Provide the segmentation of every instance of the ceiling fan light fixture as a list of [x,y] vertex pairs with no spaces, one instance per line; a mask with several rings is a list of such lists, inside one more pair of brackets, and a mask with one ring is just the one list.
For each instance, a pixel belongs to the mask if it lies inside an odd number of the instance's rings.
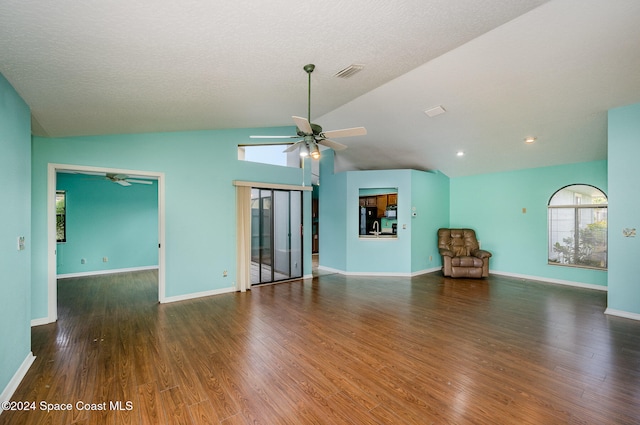
[[303,158],[309,156],[309,148],[306,143],[302,143],[300,147],[300,151],[299,155]]
[[316,143],[313,143],[310,149],[310,156],[314,159],[316,160],[320,158],[320,152],[318,147]]
[[249,136],[252,138],[298,138],[302,139],[292,144],[284,150],[284,153],[289,153],[299,149],[299,156],[304,157],[311,155],[314,160],[320,158],[319,144],[334,150],[342,150],[348,147],[330,139],[342,137],[362,136],[367,134],[365,127],[358,127],[324,132],[321,126],[311,122],[311,73],[315,70],[315,65],[311,64],[307,64],[303,68],[308,75],[308,114],[306,118],[297,116],[291,116],[296,126],[296,136]]

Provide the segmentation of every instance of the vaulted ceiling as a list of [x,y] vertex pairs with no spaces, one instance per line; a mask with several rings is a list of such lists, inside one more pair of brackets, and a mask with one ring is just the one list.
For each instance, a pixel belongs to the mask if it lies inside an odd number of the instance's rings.
[[[317,65],[312,77],[312,119],[326,129],[366,126],[367,136],[339,139],[350,148],[337,154],[340,169],[376,169],[399,168],[438,169],[451,177],[606,158],[606,110],[640,101],[640,3],[636,0],[412,0],[397,2],[378,0],[276,1],[272,2],[187,0],[97,1],[0,0],[0,71],[32,108],[33,134],[54,137],[84,135],[292,125],[291,115],[307,116],[307,77],[302,68],[307,62]],[[363,70],[346,79],[333,76],[351,63],[364,65]],[[430,118],[423,111],[441,105],[447,112]],[[529,135],[538,138],[532,145],[523,142]]]

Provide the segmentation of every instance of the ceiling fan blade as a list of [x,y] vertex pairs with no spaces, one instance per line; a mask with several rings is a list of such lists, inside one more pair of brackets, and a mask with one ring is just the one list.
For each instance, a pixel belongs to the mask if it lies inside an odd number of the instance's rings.
[[127,178],[128,176],[124,174],[107,173],[106,175],[108,179],[122,180]]
[[331,140],[325,139],[320,139],[316,141],[318,144],[326,146],[336,151],[340,151],[345,149],[348,147],[347,146],[337,142]]
[[338,130],[326,131],[322,133],[322,136],[328,138],[338,138],[343,137],[362,136],[367,134],[365,127],[354,127],[356,128],[351,128]]
[[122,186],[131,186],[131,184],[124,180],[115,180],[114,182]]
[[104,172],[100,172],[82,171],[74,171],[74,173],[79,174],[81,174],[91,176],[100,176],[105,177],[107,174]]
[[298,138],[301,136],[267,136],[255,135],[251,135],[250,138],[257,139],[275,139],[294,138]]
[[301,140],[293,144],[283,151],[283,153],[288,153],[293,151],[297,149],[300,145],[304,143],[305,142]]
[[299,117],[295,116],[291,116],[294,122],[299,130],[306,134],[313,134],[313,131],[309,122],[306,118]]
[[146,180],[128,179],[127,178],[126,182],[130,183],[145,184],[150,185],[153,183],[150,181]]

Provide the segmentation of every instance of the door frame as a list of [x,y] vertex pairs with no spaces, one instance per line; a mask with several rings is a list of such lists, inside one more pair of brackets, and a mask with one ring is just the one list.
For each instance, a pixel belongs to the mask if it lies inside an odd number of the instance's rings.
[[[263,202],[262,191],[269,191],[271,201],[269,226],[270,280],[266,281],[262,281],[262,275],[263,251],[259,248],[258,274],[259,282],[250,282],[251,286],[276,283],[300,279],[304,279],[304,236],[303,232],[304,214],[304,191],[299,189],[291,188],[255,187],[251,187],[251,190],[257,190],[259,202],[259,214],[258,223],[259,227],[258,236],[260,243],[262,241],[264,221],[263,216]],[[300,276],[291,277],[292,263],[292,258],[291,249],[288,250],[288,270],[289,277],[275,280],[276,254],[276,248],[275,244],[276,238],[275,231],[276,209],[276,192],[287,193],[288,222],[287,245],[291,247],[292,236],[295,231],[299,235],[300,257]],[[300,216],[298,229],[291,228],[291,223],[292,193],[299,193],[299,208]],[[253,238],[251,242],[253,245]]]
[[57,171],[67,171],[122,174],[133,175],[156,180],[158,181],[158,300],[161,304],[166,299],[165,263],[165,178],[164,173],[156,172],[78,165],[49,163],[47,174],[47,237],[48,303],[47,323],[56,322],[58,317],[57,312],[57,247],[56,224],[56,208],[55,204],[57,176]]
[[[310,192],[314,189],[310,186],[303,186],[288,184],[269,183],[238,180],[233,180],[232,184],[237,187],[276,189],[303,191],[302,204],[303,232],[305,227],[304,224],[307,219],[304,213],[305,205],[304,192]],[[237,285],[240,291],[244,291],[251,288],[250,279],[250,274],[251,258],[250,251],[245,255],[238,254],[238,277],[239,281]],[[250,211],[245,211],[241,218],[237,215],[237,222],[244,228],[250,228],[251,219],[251,215]],[[250,231],[248,231],[249,235],[247,240],[241,241],[241,232],[237,232],[237,247],[245,246],[250,243]],[[303,233],[302,244],[302,265],[303,271],[308,269],[304,267],[305,258],[304,254],[306,251],[304,247],[305,242],[304,233]],[[306,274],[302,275],[301,279],[309,279],[313,278],[313,273]],[[309,262],[308,270],[311,270],[311,262]],[[247,232],[243,232],[245,239],[247,236]],[[239,259],[244,257],[244,261]],[[247,206],[249,201],[247,198]]]

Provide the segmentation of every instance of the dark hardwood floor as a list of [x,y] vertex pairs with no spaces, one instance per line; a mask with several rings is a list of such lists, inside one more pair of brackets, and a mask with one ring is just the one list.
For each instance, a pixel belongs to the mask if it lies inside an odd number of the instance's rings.
[[[246,293],[236,293],[162,305],[157,304],[157,275],[151,271],[59,281],[59,322],[33,328],[33,352],[37,358],[11,400],[36,402],[35,411],[5,411],[0,417],[1,424],[424,424],[640,424],[640,322],[604,315],[607,293],[493,276],[484,280],[445,279],[437,273],[410,278],[354,277],[326,275],[313,279],[260,287]],[[43,412],[41,403],[71,404],[71,410]],[[105,408],[96,412],[79,407]]]

